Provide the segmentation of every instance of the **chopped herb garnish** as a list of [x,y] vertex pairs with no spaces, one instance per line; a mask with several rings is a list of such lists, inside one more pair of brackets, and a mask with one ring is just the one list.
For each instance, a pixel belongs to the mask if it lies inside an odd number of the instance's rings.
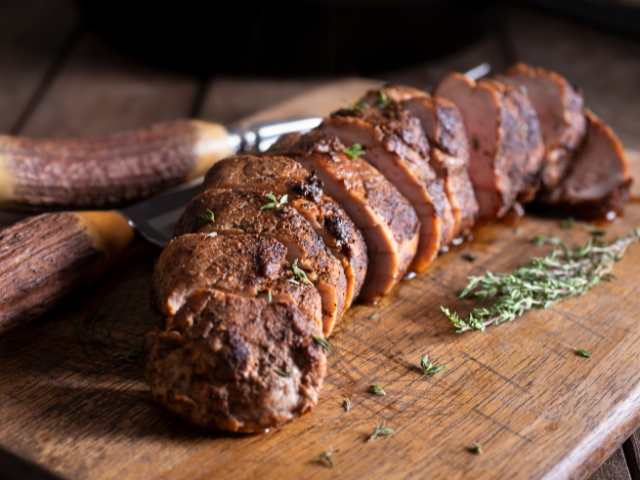
[[473,135],[472,142],[474,151],[478,151],[479,147],[479,144],[478,139],[474,136]]
[[385,91],[381,89],[379,92],[380,99],[376,105],[379,108],[383,108],[387,106],[390,102],[387,95]]
[[334,450],[330,450],[317,457],[313,459],[313,462],[321,462],[326,460],[327,463],[330,468],[334,468],[334,461],[332,455],[334,452],[337,453],[341,450],[336,449],[338,450],[332,451]]
[[214,213],[209,209],[207,209],[206,214],[202,214],[201,213],[200,218],[206,221],[213,222],[215,221]]
[[428,358],[428,354],[425,354],[421,361],[421,366],[425,375],[431,375],[436,374],[440,372],[445,369],[446,365],[437,366],[437,367],[432,365]]
[[560,226],[564,229],[573,229],[575,225],[575,219],[572,217],[568,217],[568,218],[561,222]]
[[98,311],[100,312],[89,314],[90,324],[93,324],[97,322],[103,314],[104,312],[102,311]]
[[134,363],[134,359],[140,355],[142,350],[138,349],[131,349],[123,359],[124,360],[130,363]]
[[272,301],[272,294],[271,290],[268,290],[268,302],[271,303]]
[[294,375],[294,371],[292,367],[289,362],[285,360],[285,369],[283,370],[277,369],[277,368],[273,370],[279,375],[283,377],[293,377]]
[[522,86],[519,86],[520,93],[525,96],[528,96],[528,91],[526,87],[521,85]]
[[265,193],[265,197],[266,197],[272,201],[261,207],[261,210],[273,209],[277,209],[284,205],[288,200],[288,194],[282,195],[279,200],[274,194],[269,193]]
[[379,316],[379,312],[376,312],[370,316],[369,319],[372,320],[378,317]]
[[349,398],[346,398],[345,401],[345,409],[348,413],[350,411],[351,405]]
[[323,350],[325,354],[327,354],[331,352],[331,345],[327,340],[320,336],[314,334],[312,337],[315,341],[321,345]]
[[385,396],[386,394],[386,392],[380,386],[376,384],[372,384],[369,388],[369,390],[368,391],[373,394],[380,396]]
[[476,254],[472,252],[470,253],[466,253],[462,255],[463,256],[461,257],[470,262],[474,262],[477,258],[477,254]]
[[297,276],[307,285],[313,285],[311,281],[307,277],[306,273],[297,266],[298,259],[295,259],[291,267],[292,272]]
[[213,231],[215,232],[211,232],[206,235],[205,238],[212,238],[217,236],[217,232]]
[[546,240],[547,236],[546,234],[542,234],[535,236],[532,241],[535,245],[539,245],[537,246],[543,245]]
[[459,296],[463,298],[473,291],[472,296],[479,301],[493,299],[492,303],[486,307],[474,309],[466,318],[461,318],[456,314],[441,306],[442,313],[453,323],[455,330],[459,333],[474,329],[484,331],[486,326],[511,321],[520,316],[526,311],[536,308],[548,308],[566,299],[584,294],[600,283],[614,278],[610,273],[615,263],[621,259],[629,246],[638,241],[640,229],[636,229],[627,236],[609,244],[595,239],[590,239],[585,246],[570,249],[565,243],[554,237],[549,238],[547,242],[561,246],[544,257],[533,258],[527,263],[510,274],[494,273],[488,272],[482,277],[468,277],[469,283]]
[[360,156],[364,155],[365,152],[362,149],[360,144],[357,143],[346,149],[345,148],[344,153],[352,159],[355,159]]
[[590,224],[585,227],[585,230],[593,236],[598,237],[605,236],[607,231],[599,229],[593,225]]
[[373,434],[369,437],[367,441],[370,442],[378,439],[382,436],[395,434],[395,430],[387,428],[385,428],[386,421],[383,421],[381,426],[376,425]]
[[583,357],[590,358],[593,356],[590,353],[583,349],[574,349],[573,351],[578,355]]
[[473,441],[473,445],[474,449],[477,453],[478,454],[483,454],[482,447],[482,446],[475,441]]
[[361,111],[366,109],[369,108],[368,104],[362,101],[358,101],[357,103],[353,104],[348,102],[348,100],[343,97],[342,99],[347,105],[348,110],[352,110]]
[[520,235],[522,233],[523,229],[522,227],[518,227],[516,228],[515,228],[513,232],[515,236],[516,235]]
[[300,284],[297,280],[293,279],[287,279],[287,282],[297,285],[301,285]]

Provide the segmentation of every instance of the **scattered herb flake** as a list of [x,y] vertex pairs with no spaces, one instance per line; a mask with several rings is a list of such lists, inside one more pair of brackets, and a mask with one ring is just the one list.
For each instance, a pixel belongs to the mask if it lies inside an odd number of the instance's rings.
[[571,250],[565,243],[554,237],[549,238],[548,242],[561,245],[545,257],[531,258],[528,263],[509,274],[487,272],[483,277],[469,277],[469,283],[459,296],[463,298],[473,291],[472,296],[479,301],[493,299],[492,303],[486,307],[474,309],[467,318],[461,318],[454,312],[450,312],[447,308],[441,307],[443,314],[452,322],[457,333],[473,330],[484,331],[486,326],[511,321],[520,316],[526,311],[535,308],[548,308],[568,298],[584,294],[599,284],[601,280],[610,280],[612,268],[624,255],[629,246],[637,242],[640,235],[640,229],[636,229],[628,235],[609,244],[596,239],[590,239],[585,246],[579,246]]
[[209,209],[207,209],[205,214],[201,214],[200,217],[202,219],[209,222],[215,222],[215,217],[213,212]]
[[539,246],[543,245],[545,243],[547,236],[546,234],[539,234],[541,235],[537,235],[533,238],[532,243]]
[[288,194],[282,195],[279,200],[274,194],[270,193],[265,193],[265,197],[272,201],[266,204],[261,207],[261,210],[273,209],[277,209],[284,205],[288,200]]
[[381,426],[376,425],[376,426],[372,435],[368,438],[367,442],[370,442],[378,439],[382,436],[389,435],[391,435],[395,433],[394,429],[385,428],[386,421],[383,421]]
[[272,294],[271,290],[268,290],[268,302],[271,303],[272,303]]
[[475,441],[473,441],[473,445],[474,449],[477,453],[478,454],[483,454],[482,447],[482,446]]
[[605,230],[599,229],[595,226],[591,224],[590,224],[585,227],[585,230],[593,236],[595,237],[599,237],[607,235]]
[[279,375],[283,377],[293,377],[294,375],[294,371],[292,367],[289,362],[285,360],[285,370],[275,369],[273,370]]
[[357,143],[346,149],[343,152],[352,159],[355,159],[360,156],[364,155],[365,151],[362,149],[360,144]]
[[379,108],[383,108],[387,106],[390,102],[386,93],[382,88],[379,92],[380,99],[376,105]]
[[575,219],[572,217],[568,217],[568,218],[563,221],[562,221],[560,225],[562,229],[573,229],[575,225]]
[[351,407],[351,403],[348,397],[347,399],[346,397],[345,402],[345,409],[348,413],[349,412]]
[[369,392],[375,395],[381,396],[385,396],[386,394],[386,392],[380,386],[376,384],[372,384],[369,388]]
[[462,255],[462,258],[470,262],[474,262],[477,258],[477,254],[470,252],[471,253],[466,253]]
[[292,272],[298,277],[307,285],[313,285],[311,281],[307,277],[306,273],[297,266],[298,260],[299,259],[295,259],[291,267]]
[[378,317],[379,316],[379,312],[376,312],[372,314],[369,318],[371,320],[372,320]]
[[515,236],[516,235],[520,235],[522,233],[523,229],[522,227],[518,227],[516,228],[515,228],[513,232]]
[[436,374],[440,372],[445,369],[446,365],[437,366],[437,367],[432,365],[428,358],[428,354],[425,354],[421,361],[421,366],[425,375],[431,375]]
[[334,466],[334,461],[332,455],[333,453],[337,453],[341,450],[337,450],[333,451],[331,448],[330,450],[317,457],[313,459],[313,462],[321,462],[326,461],[327,465],[328,463],[329,468],[333,468]]
[[141,349],[131,349],[123,359],[124,360],[130,363],[134,363],[134,359],[138,357],[141,353]]
[[590,358],[593,356],[590,353],[583,349],[574,349],[573,351],[578,355],[583,357]]
[[315,341],[321,345],[325,354],[327,354],[331,352],[331,344],[324,338],[320,336],[314,334],[312,337]]
[[217,236],[217,232],[213,231],[215,232],[211,232],[206,235],[205,238],[212,238]]

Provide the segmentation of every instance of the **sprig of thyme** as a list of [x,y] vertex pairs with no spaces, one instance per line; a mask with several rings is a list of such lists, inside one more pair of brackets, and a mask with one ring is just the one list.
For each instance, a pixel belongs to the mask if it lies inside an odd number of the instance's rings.
[[360,144],[357,143],[346,149],[343,152],[352,159],[355,159],[360,156],[364,155],[365,152],[362,149]]
[[[637,242],[640,235],[640,229],[636,229],[627,236],[616,240],[608,245],[596,239],[590,239],[585,246],[571,249],[562,241],[554,237],[546,238],[547,243],[558,245],[548,256],[532,258],[528,263],[509,274],[487,272],[483,277],[468,277],[469,283],[459,296],[464,297],[471,293],[476,300],[492,299],[492,303],[486,307],[474,309],[467,318],[460,318],[456,312],[450,312],[448,308],[441,307],[442,312],[452,322],[457,333],[461,333],[470,330],[484,330],[488,325],[511,321],[520,316],[526,311],[535,308],[548,308],[568,298],[584,294],[599,284],[600,281],[608,281],[616,277],[610,273],[615,263],[621,259],[629,246]],[[535,239],[543,243],[546,239],[540,236]]]
[[386,421],[383,421],[381,426],[376,425],[376,426],[372,435],[368,438],[367,442],[370,442],[378,439],[382,436],[389,435],[391,435],[395,433],[394,429],[385,428]]
[[421,366],[425,375],[431,375],[436,374],[440,372],[445,369],[446,365],[437,366],[433,366],[433,364],[429,361],[428,354],[425,354],[421,361]]
[[200,217],[202,219],[206,221],[213,222],[211,223],[215,222],[215,217],[213,212],[209,209],[207,209],[205,214],[201,214]]
[[315,341],[321,345],[325,354],[327,354],[331,352],[331,344],[327,340],[320,336],[313,334],[312,337]]
[[272,201],[264,205],[259,209],[263,210],[272,209],[277,209],[284,205],[288,200],[288,194],[282,195],[279,200],[274,194],[269,193],[265,193],[265,197]]
[[299,259],[295,259],[291,267],[292,272],[298,277],[307,285],[313,285],[311,281],[307,277],[306,273],[297,266],[298,260]]
[[313,459],[313,462],[323,462],[325,459],[331,469],[334,467],[334,461],[332,455],[333,453],[337,453],[341,450],[338,449],[334,450],[330,449],[330,450],[317,457]]

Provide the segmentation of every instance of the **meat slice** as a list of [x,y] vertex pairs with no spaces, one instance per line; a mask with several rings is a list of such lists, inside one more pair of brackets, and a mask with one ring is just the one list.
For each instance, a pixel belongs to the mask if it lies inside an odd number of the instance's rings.
[[307,169],[314,172],[324,185],[324,190],[343,207],[355,224],[362,232],[368,249],[369,261],[368,273],[360,295],[362,301],[371,303],[386,295],[396,283],[402,279],[414,257],[418,243],[419,222],[411,204],[372,166],[360,157],[351,158],[344,153],[345,148],[336,137],[318,129],[301,136],[298,132],[281,138],[268,154],[281,154],[285,152]]
[[517,107],[505,96],[503,88],[496,82],[485,80],[475,81],[459,73],[450,73],[439,82],[434,93],[451,101],[458,107],[462,115],[470,146],[470,159],[469,174],[479,206],[479,220],[490,221],[502,217],[512,207],[523,184],[527,146],[522,135],[522,124]]
[[309,280],[317,289],[322,299],[323,317],[323,327],[325,335],[329,335],[345,309],[347,283],[342,265],[331,253],[305,219],[291,205],[285,204],[278,208],[262,209],[270,200],[265,196],[265,192],[257,189],[227,189],[218,188],[207,190],[198,195],[190,202],[178,221],[174,232],[176,237],[189,233],[207,233],[216,232],[220,235],[250,234],[274,238],[287,247],[287,262],[305,272],[306,278],[298,277],[299,284]]
[[452,237],[454,220],[449,202],[445,195],[443,183],[428,162],[428,144],[418,120],[396,104],[391,103],[383,108],[372,107],[361,110],[339,110],[324,120],[319,129],[338,137],[343,144],[349,148],[358,143],[364,151],[363,158],[377,168],[411,203],[421,224],[418,249],[409,270],[418,273],[426,269],[436,256],[440,247],[445,245]]
[[478,213],[478,206],[468,172],[469,164],[469,156],[468,143],[461,114],[453,103],[441,97],[430,95],[420,90],[411,87],[393,84],[388,84],[379,89],[370,90],[360,101],[372,105],[381,99],[383,92],[387,99],[399,103],[419,120],[430,145],[430,163],[438,176],[444,183],[444,188],[451,207],[454,219],[453,236],[457,237],[466,234],[473,225]]
[[155,400],[172,412],[194,425],[209,429],[251,433],[258,432],[287,423],[309,412],[316,404],[326,371],[326,356],[312,335],[321,335],[321,329],[314,320],[291,302],[280,299],[269,302],[266,297],[251,298],[210,289],[194,290],[175,316],[168,320],[165,331],[154,331],[147,334],[144,340],[145,376]]
[[206,288],[248,297],[269,298],[273,301],[286,300],[296,305],[318,323],[322,328],[321,298],[314,287],[298,282],[286,259],[287,250],[285,246],[272,238],[249,235],[228,236],[220,235],[213,237],[200,233],[183,235],[171,241],[164,249],[156,263],[152,279],[151,292],[151,305],[155,311],[167,317],[175,316],[194,291]]
[[268,157],[264,158],[244,155],[228,158],[219,162],[210,169],[204,180],[203,190],[211,188],[256,188],[280,196],[288,194],[288,204],[294,207],[309,223],[323,240],[332,253],[342,264],[347,281],[347,292],[345,307],[349,307],[355,297],[359,296],[366,274],[368,261],[366,245],[362,235],[342,208],[330,198],[324,195],[319,181],[299,164],[289,158],[281,157]]
[[571,168],[568,174],[554,189],[539,196],[538,200],[542,203],[559,207],[565,210],[587,218],[604,218],[609,212],[619,211],[628,200],[631,178],[627,159],[620,141],[610,127],[605,125],[594,113],[587,109],[584,113],[587,120],[587,131],[584,143],[572,159]]
[[584,137],[586,129],[586,122],[583,112],[583,99],[580,91],[572,86],[561,76],[553,72],[519,63],[509,69],[506,76],[498,77],[500,81],[516,86],[527,96],[536,112],[543,138],[545,151],[540,175],[540,179],[543,189],[551,189],[556,186],[563,177],[570,163],[570,159]]

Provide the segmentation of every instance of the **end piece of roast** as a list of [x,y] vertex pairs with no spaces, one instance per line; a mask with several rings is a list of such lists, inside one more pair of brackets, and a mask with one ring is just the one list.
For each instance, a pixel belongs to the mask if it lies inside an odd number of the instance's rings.
[[402,85],[388,84],[379,89],[370,90],[361,100],[362,103],[373,105],[380,100],[383,91],[386,98],[398,103],[419,120],[430,145],[429,161],[438,176],[444,183],[444,188],[451,207],[454,220],[453,237],[458,237],[467,233],[474,223],[478,213],[478,206],[468,172],[469,164],[468,142],[461,113],[453,103],[439,96],[432,96],[420,90]]
[[587,132],[583,144],[573,157],[569,173],[554,189],[539,196],[537,200],[546,205],[553,205],[567,211],[586,218],[605,218],[608,213],[620,211],[628,200],[631,181],[628,163],[621,143],[611,128],[603,123],[594,113],[586,108]]
[[438,251],[452,236],[454,221],[449,202],[444,191],[444,185],[428,162],[428,143],[418,119],[413,116],[397,104],[391,103],[381,108],[371,107],[363,109],[339,110],[324,120],[319,129],[338,137],[343,144],[349,148],[357,144],[364,150],[363,157],[379,171],[409,200],[417,215],[421,225],[418,249],[410,267],[411,271],[418,273],[426,269],[437,255]]
[[500,76],[499,80],[517,87],[527,96],[536,112],[543,138],[545,150],[542,167],[540,171],[540,179],[543,189],[552,189],[561,181],[569,167],[571,157],[582,141],[586,131],[586,121],[583,112],[583,99],[580,91],[572,86],[566,79],[555,73],[538,67],[536,68],[519,63],[509,69],[505,76]]
[[326,371],[326,356],[312,335],[321,335],[321,329],[314,320],[291,302],[276,298],[270,303],[266,297],[252,298],[216,290],[204,289],[193,291],[173,318],[168,319],[166,331],[152,331],[144,338],[145,375],[153,396],[162,406],[194,425],[208,429],[252,433],[283,425],[309,412],[316,404]]
[[336,137],[320,130],[315,130],[303,135],[296,133],[280,138],[268,154],[287,154],[316,175],[323,183],[324,191],[341,205],[361,232],[367,245],[369,260],[368,273],[360,294],[360,299],[365,302],[373,302],[385,295],[402,279],[413,259],[418,245],[419,222],[411,205],[385,177],[361,157],[352,158],[344,153],[345,148]]
[[324,194],[318,179],[293,160],[282,156],[267,157],[263,158],[245,155],[239,155],[219,161],[207,174],[203,184],[203,191],[212,188],[254,188],[279,196],[288,195],[288,204],[295,208],[307,221],[323,240],[332,253],[342,264],[347,281],[347,294],[345,303],[346,309],[350,306],[354,298],[358,296],[366,276],[368,260],[366,246],[362,235],[340,205]]
[[[228,235],[249,234],[274,238],[287,247],[287,260],[293,269],[294,263],[306,276],[306,280],[300,276],[296,281],[300,283],[309,281],[316,287],[322,299],[324,333],[329,336],[335,324],[341,317],[346,307],[347,283],[342,264],[333,256],[324,243],[307,222],[291,205],[285,204],[279,208],[261,209],[271,201],[265,196],[265,192],[257,189],[230,189],[214,188],[202,192],[190,202],[178,221],[175,230],[176,237],[189,233],[208,233],[215,232],[219,235]],[[213,222],[209,215],[209,211],[213,213]]]
[[523,184],[527,153],[527,146],[521,125],[526,123],[521,119],[517,108],[505,93],[505,89],[496,82],[485,80],[475,81],[459,73],[450,73],[439,82],[434,93],[450,100],[457,106],[462,114],[469,143],[470,159],[469,174],[479,206],[479,220],[490,221],[504,216],[514,204]]

